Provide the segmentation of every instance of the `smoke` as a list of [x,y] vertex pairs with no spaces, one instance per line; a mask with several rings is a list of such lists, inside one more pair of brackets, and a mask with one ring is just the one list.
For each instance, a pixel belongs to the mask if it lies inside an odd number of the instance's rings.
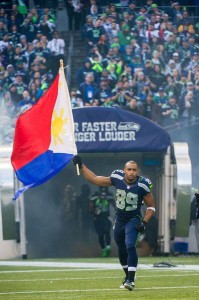
[[[67,168],[46,183],[42,185],[29,190],[25,194],[26,233],[27,241],[27,256],[30,258],[44,258],[67,257],[88,257],[101,255],[101,250],[98,244],[96,233],[94,232],[93,217],[86,211],[83,218],[87,220],[85,228],[80,216],[80,209],[82,206],[75,202],[76,196],[80,193],[82,185],[78,186],[77,183],[77,176],[74,171],[72,173],[69,165]],[[68,185],[72,185],[75,193],[75,198],[66,198],[65,192]]]
[[61,247],[60,246],[64,238],[62,235],[63,228],[62,223],[60,216],[59,201],[60,201],[59,188],[55,186],[53,182],[49,180],[49,182],[38,187],[34,188],[29,191],[28,190],[25,194],[26,224],[26,233],[28,244],[28,257],[57,257],[61,256]]

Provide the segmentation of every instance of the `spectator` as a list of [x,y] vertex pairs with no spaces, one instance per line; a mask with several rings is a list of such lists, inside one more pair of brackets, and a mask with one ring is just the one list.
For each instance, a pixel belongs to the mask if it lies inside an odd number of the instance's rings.
[[51,52],[51,70],[54,78],[56,76],[60,65],[60,60],[63,59],[64,59],[64,53],[65,43],[63,39],[62,39],[57,31],[56,30],[53,34],[53,39],[49,41],[47,47]]
[[80,84],[79,89],[81,95],[79,96],[82,98],[84,105],[84,106],[88,106],[92,105],[94,99],[94,95],[97,89],[97,85],[94,82],[94,77],[92,73],[89,73],[85,75],[85,80],[84,82]]
[[130,45],[130,41],[131,43],[132,37],[130,31],[130,27],[126,24],[124,24],[121,29],[121,30],[118,34],[119,39],[119,43],[121,46],[121,51],[124,51],[126,45]]
[[165,56],[167,61],[173,57],[173,53],[174,53],[178,50],[178,46],[179,46],[177,42],[176,41],[176,36],[172,33],[170,33],[168,37],[168,42],[167,40],[164,46],[165,52]]
[[24,20],[21,26],[21,30],[20,28],[21,34],[22,34],[26,36],[28,41],[28,42],[32,42],[35,39],[36,35],[36,30],[37,30],[36,26],[33,22],[31,18],[32,18],[31,15],[28,15]]
[[100,12],[98,6],[99,5],[94,4],[92,5],[91,6],[89,12],[90,17],[91,17],[93,23],[95,26],[96,21],[98,20],[100,16]]
[[1,96],[0,109],[0,114],[1,116],[5,115],[11,117],[9,118],[14,118],[15,114],[15,107],[12,102],[10,93],[8,91],[4,93],[3,92]]
[[151,77],[151,79],[150,77],[152,84],[153,82],[153,87],[156,92],[158,89],[158,87],[163,86],[163,88],[166,84],[166,76],[162,73],[161,68],[159,64],[156,64],[154,67],[154,72]]
[[111,106],[112,103],[111,98],[112,94],[110,86],[108,85],[108,81],[106,79],[102,79],[100,83],[100,85],[98,89],[97,88],[94,94],[94,100],[95,98],[98,102],[98,105],[101,106]]
[[162,107],[163,104],[167,104],[169,99],[168,95],[165,92],[163,87],[159,87],[158,90],[158,92],[154,95],[153,99],[155,103],[156,103]]
[[101,73],[103,70],[102,57],[98,51],[94,52],[96,53],[93,53],[92,57],[90,58],[92,65],[92,67],[91,67],[93,71],[94,69],[96,76],[97,83],[98,82],[101,75]]
[[152,54],[152,58],[151,61],[153,65],[154,66],[159,65],[162,70],[164,69],[165,65],[163,59],[161,57],[161,52],[157,51],[159,50],[154,50]]
[[114,103],[114,105],[116,105],[122,108],[124,108],[127,104],[129,100],[130,102],[131,97],[128,90],[125,90],[124,85],[125,84],[121,81],[118,81],[116,86],[115,89],[112,90],[112,100]]
[[[11,95],[12,101],[15,105],[16,106],[22,98],[23,92],[24,90],[28,90],[28,88],[26,84],[24,83],[23,78],[23,74],[19,72],[18,72],[15,74],[16,78],[15,82],[11,84],[10,89],[11,87]],[[15,87],[13,90],[13,86]]]
[[124,50],[124,53],[122,54],[122,58],[125,64],[130,64],[132,60],[133,52],[133,50],[131,46],[129,45],[127,45]]
[[30,105],[30,107],[34,105],[36,103],[31,99],[30,94],[27,90],[24,90],[22,94],[22,99],[17,103],[16,108],[18,112],[21,109],[23,109],[23,106]]
[[179,69],[178,70],[175,62],[173,59],[170,59],[167,66],[166,65],[165,73],[164,71],[165,75],[169,75],[173,76],[173,71],[176,70],[178,71],[178,76],[180,72]]
[[181,74],[181,65],[179,56],[180,55],[176,52],[173,53],[173,58],[172,59],[174,60],[176,67],[179,71]]
[[87,32],[86,36],[86,40],[88,48],[89,49],[90,49],[99,42],[100,37],[102,34],[106,34],[106,32],[104,28],[101,23],[101,20],[97,20],[94,25],[92,29],[88,31]]
[[4,34],[8,33],[8,30],[6,25],[4,21],[0,21],[0,40],[2,40],[2,39],[4,35]]
[[25,54],[28,48],[28,43],[27,39],[25,35],[20,35],[19,40],[22,47],[21,50],[22,48],[22,53]]
[[174,96],[170,97],[167,103],[162,104],[162,108],[163,122],[163,126],[173,126],[178,124],[179,118],[179,107],[175,98],[176,97],[172,97]]
[[120,57],[116,55],[117,56],[113,55],[110,59],[110,61],[109,61],[106,69],[111,73],[112,71],[116,74],[112,77],[116,77],[118,78],[122,72],[122,65],[123,63],[121,59],[120,61]]
[[147,59],[145,62],[144,67],[144,74],[150,78],[151,78],[152,75],[154,71],[154,68],[153,68],[151,60]]
[[97,44],[97,47],[101,56],[104,58],[105,58],[107,54],[109,49],[109,45],[108,41],[107,36],[106,34],[102,34],[100,37],[100,38]]
[[29,87],[29,91],[31,99],[36,103],[39,100],[43,93],[43,90],[41,88],[37,87],[34,81],[31,83],[30,83]]
[[79,85],[85,81],[85,77],[88,73],[92,73],[95,79],[96,73],[92,68],[92,65],[90,59],[86,58],[83,62],[83,67],[78,69],[77,72],[76,79],[78,87],[81,86]]
[[145,34],[147,26],[146,20],[144,16],[138,16],[136,19],[136,24],[134,28],[138,33],[139,37],[140,37],[141,41],[145,38]]
[[[136,72],[134,78],[136,82],[135,84],[136,88],[136,93],[139,98],[142,98],[142,96],[141,96],[144,90],[145,93],[146,91],[146,95],[147,93],[148,95],[147,90],[150,90],[151,92],[151,88],[155,86],[151,83],[151,82],[149,77],[145,76],[144,72],[140,71],[141,72]],[[144,87],[148,87],[147,89]]]
[[4,8],[2,7],[1,6],[0,13],[0,21],[3,21],[6,25],[8,28],[8,16]]
[[117,24],[114,18],[111,19],[113,20],[110,25],[109,30],[107,30],[107,33],[109,38],[110,44],[113,42],[113,38],[116,36],[118,36],[120,29],[118,22]]
[[143,60],[141,61],[146,62],[146,60],[150,60],[152,58],[151,53],[151,49],[149,45],[146,41],[147,40],[143,40],[142,43],[140,51],[141,53],[140,52],[142,59]]
[[138,13],[138,9],[136,3],[136,1],[129,1],[128,6],[127,12],[128,11],[130,15],[134,15],[134,13],[137,17]]
[[175,83],[171,75],[167,75],[166,80],[167,81],[165,87],[165,91],[169,96],[173,96],[177,99],[179,99],[179,91],[176,85],[176,81]]
[[14,65],[16,71],[18,71],[22,73],[26,73],[25,72],[27,69],[27,59],[25,55],[24,55],[22,51],[22,47],[21,44],[17,44],[15,48],[14,53],[12,60],[12,64]]
[[153,23],[149,23],[148,26],[147,31],[146,29],[145,36],[146,41],[150,46],[152,43],[152,39],[155,35],[155,37],[159,38],[159,30],[155,28]]
[[15,50],[14,47],[13,42],[8,42],[8,44],[6,48],[4,49],[3,54],[5,55],[6,59],[6,63],[8,64],[12,64],[14,54]]
[[73,109],[74,108],[79,107],[83,107],[84,105],[84,104],[79,94],[77,89],[76,88],[72,88],[70,92],[70,101]]
[[0,53],[4,51],[4,50],[7,46],[9,42],[9,37],[8,33],[4,33],[2,39],[1,41],[0,39]]
[[194,51],[193,56],[190,60],[186,67],[186,71],[191,71],[191,73],[194,73],[195,69],[194,70],[195,66],[198,66],[199,62],[199,52],[195,52]]
[[86,23],[84,24],[83,25],[81,29],[81,33],[82,39],[86,39],[88,32],[93,29],[93,24],[92,19],[90,15],[87,15],[86,18]]
[[46,36],[48,40],[52,39],[52,33],[55,27],[55,25],[53,21],[52,23],[49,19],[49,17],[46,13],[46,15],[44,15],[41,21],[38,25],[37,28],[41,33],[42,34]]
[[20,25],[21,24],[23,23],[24,17],[19,11],[18,9],[18,5],[15,3],[14,3],[11,8],[10,14],[15,16],[16,23]]
[[192,117],[196,114],[197,117],[198,112],[195,111],[195,105],[197,102],[194,88],[194,84],[192,82],[188,82],[187,85],[186,91],[183,93],[182,93],[179,101],[180,113],[180,117],[183,122],[184,120],[186,124],[188,124],[192,121]]
[[[180,45],[179,50],[179,52],[178,50],[180,56],[182,60],[182,68],[185,63],[186,66],[186,62],[187,64],[190,60],[191,54],[191,48],[189,44],[187,39],[185,38],[183,38],[182,41],[182,45]],[[174,52],[176,52],[175,50]]]
[[173,2],[171,6],[172,10],[172,19],[174,23],[176,23],[178,19],[178,17],[179,15],[181,19],[183,15],[183,11],[181,7],[179,2],[174,2],[174,4]]
[[35,62],[35,60],[37,60],[41,63],[47,66],[48,61],[49,57],[49,53],[48,55],[47,52],[43,50],[42,44],[39,40],[36,44],[36,45],[33,51],[30,53],[29,58],[29,69]]
[[135,114],[141,115],[141,111],[138,105],[137,104],[137,99],[135,98],[131,98],[131,99],[124,108],[126,110],[130,112],[137,113]]
[[160,125],[162,124],[161,108],[158,104],[153,101],[153,96],[151,93],[147,95],[146,102],[145,101],[141,108],[142,114],[143,116]]
[[124,65],[124,70],[119,77],[120,80],[124,81],[128,81],[131,87],[133,84],[134,74],[132,65],[130,64],[126,64],[128,65]]
[[9,64],[10,65],[7,65],[5,74],[4,79],[3,78],[1,85],[2,83],[2,86],[5,90],[8,89],[10,84],[15,81],[15,73],[14,75],[15,71],[13,65]]
[[20,28],[21,30],[20,25],[22,25],[18,23],[16,19],[16,17],[13,13],[12,15],[11,13],[10,18],[8,18],[8,22],[7,26],[9,33],[11,30],[13,25],[15,25],[17,29],[17,32],[21,33],[20,32]]

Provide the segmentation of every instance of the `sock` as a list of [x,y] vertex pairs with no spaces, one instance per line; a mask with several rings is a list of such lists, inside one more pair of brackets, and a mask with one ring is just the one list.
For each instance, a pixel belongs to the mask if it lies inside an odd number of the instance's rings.
[[123,269],[126,276],[126,280],[128,277],[128,266],[123,266]]
[[128,271],[128,279],[130,282],[134,282],[135,276],[135,271]]

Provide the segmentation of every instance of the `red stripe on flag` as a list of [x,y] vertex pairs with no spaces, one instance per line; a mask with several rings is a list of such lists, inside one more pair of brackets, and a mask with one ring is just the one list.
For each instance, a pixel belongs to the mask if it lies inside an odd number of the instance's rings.
[[16,171],[43,153],[48,150],[51,140],[51,123],[52,115],[55,103],[57,99],[58,91],[59,73],[53,82],[51,86],[35,105],[19,117],[16,124],[14,140],[13,149],[11,160],[13,166]]

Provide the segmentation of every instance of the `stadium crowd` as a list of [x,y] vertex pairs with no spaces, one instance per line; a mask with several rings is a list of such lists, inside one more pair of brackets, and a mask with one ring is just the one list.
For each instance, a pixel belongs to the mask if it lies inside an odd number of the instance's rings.
[[17,117],[23,112],[35,104],[48,88],[57,73],[59,61],[64,55],[64,49],[65,45],[64,40],[60,38],[55,26],[56,16],[54,9],[44,8],[37,9],[36,7],[29,9],[25,6],[21,7],[13,3],[9,9],[0,8],[0,114],[1,118],[0,123],[0,143],[10,143],[13,138],[14,129]]
[[[85,1],[78,1],[66,0],[65,2],[69,17],[79,21],[74,29],[80,31],[82,39],[86,44],[87,55],[82,63],[82,67],[77,70],[76,79],[76,86],[70,89],[71,102],[73,107],[91,106],[101,106],[116,107],[137,113],[167,128],[181,123],[190,124],[198,118],[199,108],[199,30],[198,7],[189,7],[185,1],[175,2],[161,1],[145,0],[143,6],[138,6],[139,1],[110,1],[99,1],[95,0]],[[20,10],[17,4],[13,4],[9,10],[0,9],[0,116],[0,144],[12,142],[15,123],[18,116],[38,101],[48,88],[57,73],[60,58],[64,57],[65,43],[56,30],[56,15],[54,10],[47,8],[37,9],[36,7],[26,10]],[[69,19],[69,30],[73,30],[73,20]]]
[[[86,45],[88,54],[85,58],[82,68],[78,70],[76,78],[77,86],[71,92],[73,106],[106,106],[111,107],[116,106],[140,114],[162,126],[167,127],[173,126],[181,122],[188,124],[196,120],[199,110],[199,55],[198,34],[199,24],[196,17],[196,9],[181,4],[184,2],[172,2],[165,7],[163,1],[146,0],[143,6],[139,7],[139,1],[120,1],[103,7],[99,6],[100,1],[90,0],[91,6],[87,13],[85,22],[81,30],[82,37]],[[126,2],[123,7],[120,2]]]

